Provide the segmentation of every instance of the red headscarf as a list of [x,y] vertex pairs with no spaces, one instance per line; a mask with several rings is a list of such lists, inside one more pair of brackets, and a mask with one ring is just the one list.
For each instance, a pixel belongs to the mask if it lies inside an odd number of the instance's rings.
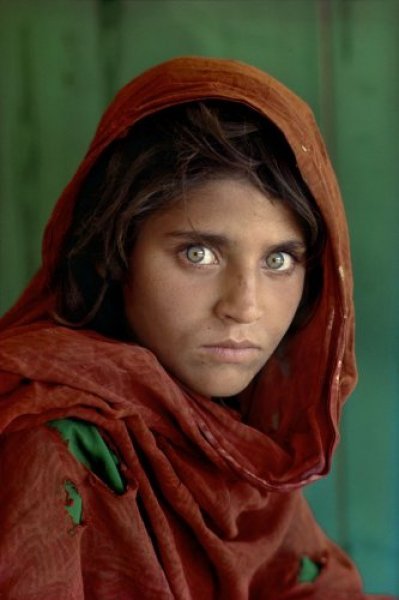
[[[326,538],[315,523],[298,488],[328,473],[338,437],[338,423],[342,405],[354,385],[356,376],[353,349],[352,279],[346,222],[337,183],[322,140],[309,108],[284,86],[258,69],[233,61],[188,57],[171,60],[146,72],[125,86],[105,112],[85,159],[57,203],[44,235],[42,267],[17,303],[0,322],[1,392],[0,430],[8,445],[34,454],[34,477],[25,462],[6,457],[2,481],[19,482],[23,507],[33,501],[32,488],[46,491],[46,504],[69,477],[82,494],[84,522],[70,535],[66,534],[65,511],[34,512],[33,522],[0,549],[13,557],[22,540],[26,551],[20,564],[39,570],[37,589],[40,598],[176,598],[180,599],[315,598],[363,598],[358,574],[343,553]],[[294,153],[302,176],[321,210],[329,232],[323,256],[324,286],[314,318],[293,338],[283,364],[275,357],[270,359],[246,401],[249,418],[244,425],[235,412],[181,389],[147,349],[103,338],[89,331],[65,329],[48,319],[54,300],[47,285],[58,261],[80,186],[101,153],[116,138],[123,137],[135,122],[157,111],[183,102],[213,98],[243,103],[269,118],[281,130]],[[129,491],[117,498],[51,437],[43,425],[52,419],[71,416],[97,424],[120,457]],[[296,575],[300,561],[306,555],[323,568],[314,584],[298,583]],[[12,598],[36,598],[22,582]],[[20,507],[9,504],[9,522],[21,518]],[[0,565],[0,583],[8,580]],[[274,426],[276,413],[280,416],[277,430]]]

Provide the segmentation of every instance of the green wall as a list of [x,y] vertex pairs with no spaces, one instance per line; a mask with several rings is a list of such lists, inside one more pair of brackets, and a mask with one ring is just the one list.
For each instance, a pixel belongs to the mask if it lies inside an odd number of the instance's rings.
[[399,592],[399,476],[396,464],[399,454],[399,383],[398,379],[399,329],[399,266],[397,237],[399,232],[399,176],[397,162],[399,131],[399,3],[395,0],[39,0],[0,0],[0,311],[4,311],[16,298],[39,263],[41,233],[54,201],[74,171],[87,146],[103,108],[121,85],[148,66],[179,54],[197,54],[241,59],[264,69],[279,78],[311,104],[324,133],[341,183],[351,230],[355,276],[357,317],[357,348],[360,382],[346,409],[343,422],[343,439],[330,478],[310,487],[307,494],[321,523],[331,536],[344,546],[360,567],[368,592]]

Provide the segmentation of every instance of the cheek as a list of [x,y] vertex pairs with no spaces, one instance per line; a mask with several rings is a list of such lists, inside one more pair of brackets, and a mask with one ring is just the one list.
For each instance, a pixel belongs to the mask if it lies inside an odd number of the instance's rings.
[[193,311],[195,307],[192,291],[189,287],[183,285],[174,278],[173,274],[164,269],[146,269],[144,264],[140,266],[131,278],[129,284],[125,286],[124,292],[125,310],[129,324],[144,345],[156,338],[158,344],[161,338],[166,340],[178,336],[187,321],[193,318]]
[[304,283],[304,274],[300,273],[296,278],[277,292],[273,297],[273,307],[270,308],[274,316],[274,321],[276,328],[284,332],[289,328],[295,316],[303,295]]
[[304,274],[300,277],[298,277],[298,280],[291,291],[287,296],[287,303],[291,312],[292,312],[294,315],[300,304],[304,291],[304,283],[305,279]]
[[303,296],[304,290],[304,283],[305,279],[304,274],[298,281],[296,285],[293,288],[291,292],[287,297],[287,306],[291,316],[290,319],[292,322],[300,305]]

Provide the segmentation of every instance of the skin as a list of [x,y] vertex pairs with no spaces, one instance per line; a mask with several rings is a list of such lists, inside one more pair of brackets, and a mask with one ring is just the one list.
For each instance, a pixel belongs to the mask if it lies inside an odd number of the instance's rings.
[[143,224],[130,258],[128,281],[124,287],[125,308],[128,322],[137,340],[144,346],[152,350],[167,370],[191,390],[202,395],[214,397],[228,397],[243,391],[271,356],[291,324],[302,295],[305,275],[304,257],[306,248],[303,234],[292,212],[276,199],[274,203],[248,181],[227,178],[208,182],[193,189],[182,202],[152,216]]

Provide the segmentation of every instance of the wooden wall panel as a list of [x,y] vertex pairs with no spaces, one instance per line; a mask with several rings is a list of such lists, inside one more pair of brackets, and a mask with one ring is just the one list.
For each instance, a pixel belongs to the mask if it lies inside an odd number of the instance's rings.
[[357,331],[360,383],[345,412],[342,441],[331,477],[310,487],[306,492],[322,525],[357,561],[369,591],[399,591],[397,562],[399,554],[399,477],[395,462],[399,448],[398,315],[399,285],[397,252],[398,212],[398,177],[396,163],[398,132],[398,2],[394,0],[37,0],[0,0],[0,312],[9,307],[39,263],[41,233],[52,206],[85,152],[101,112],[118,88],[145,68],[170,57],[183,54],[215,55],[248,61],[274,74],[311,104],[323,130],[342,185],[351,228],[356,285]]
[[357,352],[359,368],[359,384],[347,407],[343,431],[346,465],[344,485],[346,497],[348,531],[347,540],[348,549],[362,566],[371,591],[381,590],[386,585],[399,592],[399,472],[397,468],[399,433],[398,375],[399,369],[399,314],[398,310],[399,286],[398,235],[399,231],[398,176],[397,160],[399,144],[398,87],[399,59],[399,4],[395,1],[377,2],[354,1],[337,3],[334,12],[333,39],[336,129],[336,164],[346,202],[351,234],[355,279],[355,298],[357,313]]
[[[2,155],[1,168],[3,185],[0,191],[1,263],[1,280],[0,309],[4,310],[21,290],[23,285],[39,264],[42,230],[55,200],[80,161],[105,103],[101,66],[98,57],[98,33],[94,2],[79,3],[79,16],[76,11],[77,4],[64,1],[53,2],[6,2],[1,7],[0,31],[1,47],[0,62],[1,68],[2,100],[0,118],[1,132],[0,146]],[[12,267],[14,258],[19,267]]]

